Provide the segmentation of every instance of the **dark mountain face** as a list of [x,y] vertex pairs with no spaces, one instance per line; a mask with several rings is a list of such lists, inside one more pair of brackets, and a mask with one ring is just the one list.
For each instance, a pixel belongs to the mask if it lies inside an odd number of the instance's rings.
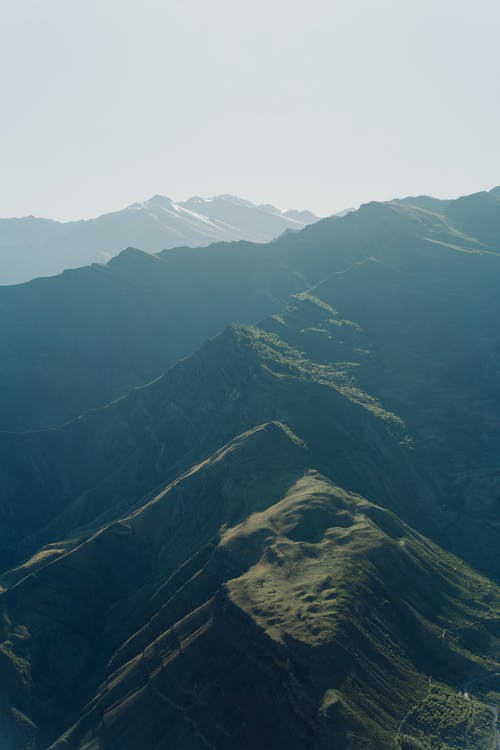
[[225,195],[209,199],[193,198],[179,204],[164,196],[155,196],[146,202],[133,204],[125,209],[91,219],[64,223],[33,217],[0,219],[0,284],[18,284],[40,276],[47,276],[59,273],[65,269],[107,261],[131,244],[149,253],[182,245],[200,246],[219,241],[246,240],[256,242],[267,242],[288,230],[298,231],[308,224],[317,221],[318,217],[309,212],[284,212],[272,206],[259,206],[233,196]]
[[0,288],[0,429],[23,430],[56,425],[123,395],[130,388],[158,377],[165,369],[234,322],[252,323],[281,308],[293,293],[301,292],[359,261],[372,257],[400,267],[403,273],[417,272],[424,275],[442,264],[441,277],[448,272],[438,250],[450,246],[477,252],[495,252],[495,248],[463,234],[442,214],[398,204],[369,204],[341,219],[328,219],[262,247],[247,243],[213,245],[207,249],[182,248],[152,256],[130,248],[106,266],[97,265],[19,286]]
[[152,380],[180,358],[189,354],[207,338],[215,335],[233,321],[249,322],[279,308],[289,294],[301,289],[304,283],[292,270],[283,269],[278,258],[269,260],[267,250],[250,244],[214,246],[206,256],[205,250],[181,249],[155,257],[130,248],[106,266],[94,266],[45,280],[37,280],[21,286],[0,288],[2,370],[0,374],[1,427],[9,429],[28,429],[60,423],[120,396],[131,387]]
[[[304,358],[295,363],[297,351],[269,332],[244,327],[231,329],[149,386],[134,390],[130,395],[105,408],[90,413],[62,427],[47,431],[0,435],[0,472],[8,491],[1,506],[5,536],[3,543],[4,565],[16,562],[61,531],[65,533],[90,524],[102,516],[109,518],[172,479],[207,456],[233,436],[263,422],[278,419],[292,426],[314,447],[318,468],[336,470],[345,485],[361,491],[369,486],[363,484],[373,465],[388,460],[394,469],[388,469],[379,493],[396,498],[405,478],[401,466],[406,460],[396,440],[388,437],[386,432],[401,437],[404,431],[396,418],[377,407],[368,395],[352,389],[342,370],[343,365],[333,362],[329,371],[318,371],[318,365]],[[373,445],[358,455],[356,429],[374,435]],[[343,355],[352,357],[353,343],[340,341],[338,345]],[[322,308],[310,310],[313,323],[324,318]],[[332,457],[331,450],[334,443],[345,458]],[[373,476],[369,483],[373,493],[380,479]],[[389,453],[385,456],[386,444],[392,443]],[[366,464],[364,472],[359,471],[360,463]],[[335,421],[342,413],[344,422]]]
[[[52,429],[0,434],[0,585],[1,632],[0,735],[6,750],[138,750],[144,748],[292,748],[488,750],[495,742],[500,646],[500,558],[498,553],[499,339],[498,326],[500,265],[493,192],[438,205],[419,199],[365,206],[341,219],[327,220],[262,247],[243,243],[169,252],[155,258],[130,250],[109,264],[3,291],[3,394],[13,406],[4,426],[53,424]],[[54,392],[54,398],[28,397],[43,352],[47,376],[38,394]],[[157,379],[104,406],[107,400],[157,375]],[[56,423],[91,406],[99,407],[61,426]]]

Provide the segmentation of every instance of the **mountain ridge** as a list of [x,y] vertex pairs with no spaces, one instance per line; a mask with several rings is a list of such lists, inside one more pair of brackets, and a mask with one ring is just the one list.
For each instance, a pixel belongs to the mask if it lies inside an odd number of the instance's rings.
[[[30,664],[29,680],[23,685],[20,671],[17,688],[3,684],[14,700],[21,723],[7,725],[15,744],[38,737],[52,748],[111,747],[118,741],[131,750],[162,741],[193,748],[205,745],[207,735],[217,747],[253,747],[253,733],[273,746],[326,748],[333,740],[360,748],[367,733],[374,748],[385,748],[404,726],[406,737],[426,732],[425,715],[407,715],[424,700],[429,686],[424,670],[432,669],[437,700],[459,712],[461,699],[448,688],[474,669],[495,667],[488,650],[495,651],[494,639],[488,642],[480,658],[468,650],[464,636],[471,620],[486,633],[489,626],[482,599],[500,601],[500,593],[460,563],[414,533],[388,511],[346,491],[309,468],[308,448],[284,425],[273,423],[259,426],[234,439],[130,515],[106,527],[79,546],[22,579],[0,596],[1,607],[8,613],[8,650],[1,651],[18,671],[27,657]],[[250,689],[239,711],[231,695],[240,679],[251,674],[253,683],[265,688],[264,700]],[[478,703],[472,716],[465,715],[467,733],[477,730],[485,748],[490,736],[484,725],[485,707]],[[73,581],[64,602],[50,597],[50,591]],[[79,658],[63,665],[56,654],[76,649]],[[390,588],[401,591],[403,579],[413,586],[401,602]],[[208,651],[214,655],[211,670],[198,673]],[[74,716],[76,721],[54,742],[54,732]],[[193,703],[189,686],[195,685],[199,698]],[[471,595],[474,615],[463,606]],[[84,683],[77,679],[82,668],[89,677]],[[28,692],[35,689],[36,700],[26,702]],[[37,723],[52,727],[39,735]],[[187,727],[177,713],[190,716]],[[453,738],[454,724],[443,726]],[[449,631],[444,642],[441,636],[445,623]],[[278,713],[284,721],[266,721]],[[216,704],[209,698],[215,689],[218,696]],[[254,732],[245,729],[250,718]]]
[[146,201],[134,203],[124,208],[89,219],[65,222],[35,217],[0,219],[0,283],[4,285],[24,282],[39,276],[51,276],[67,268],[83,266],[93,262],[106,262],[128,245],[135,245],[150,253],[182,245],[203,246],[219,241],[245,240],[257,242],[269,241],[287,229],[300,230],[308,223],[317,221],[318,217],[307,211],[283,211],[269,205],[259,205],[228,195],[217,196],[207,199],[196,197],[177,203],[166,196],[156,195]]
[[[207,248],[178,248],[159,253],[158,258],[132,249],[115,257],[110,264],[89,266],[15,286],[0,287],[0,416],[0,429],[23,430],[58,424],[120,396],[130,388],[156,378],[181,357],[191,354],[205,339],[217,335],[228,323],[254,323],[282,308],[293,294],[309,289],[330,276],[372,256],[409,269],[412,248],[418,248],[420,262],[442,263],[437,247],[480,253],[498,251],[481,238],[475,238],[453,224],[454,219],[411,205],[372,202],[341,218],[328,218],[267,244],[217,243]],[[56,361],[61,374],[53,381],[51,377]]]
[[[499,228],[500,200],[487,192],[435,208],[426,201],[369,203],[343,218],[327,219],[263,245],[242,242],[166,251],[154,257],[132,248],[110,262],[0,291],[0,392],[4,427],[12,413],[40,431],[0,433],[0,737],[7,750],[133,750],[169,746],[190,750],[268,747],[274,750],[367,750],[490,750],[496,739],[496,710],[500,699],[500,588],[498,447],[500,443]],[[28,399],[44,371],[54,394]]]

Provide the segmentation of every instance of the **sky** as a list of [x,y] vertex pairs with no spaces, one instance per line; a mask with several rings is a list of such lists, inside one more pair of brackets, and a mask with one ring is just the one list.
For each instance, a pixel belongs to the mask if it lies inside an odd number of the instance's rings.
[[311,209],[322,216],[363,202],[424,193],[446,198],[487,189],[500,183],[500,2],[494,0],[155,0],[0,0],[0,217],[32,214],[66,220],[94,216],[161,193],[175,199],[229,193],[285,208]]

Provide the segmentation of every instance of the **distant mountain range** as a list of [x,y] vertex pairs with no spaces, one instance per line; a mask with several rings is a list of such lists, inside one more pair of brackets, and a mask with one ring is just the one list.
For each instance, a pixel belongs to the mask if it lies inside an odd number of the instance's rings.
[[297,231],[319,219],[309,211],[282,211],[270,205],[257,205],[232,195],[222,195],[207,199],[196,197],[177,203],[166,197],[157,195],[147,201],[133,204],[122,210],[105,214],[93,219],[65,222],[33,217],[0,219],[0,285],[20,283],[36,277],[54,275],[65,269],[87,265],[94,262],[106,262],[130,244],[148,253],[179,246],[203,246],[219,241],[246,240],[256,242],[267,242],[288,230]]
[[207,248],[179,248],[152,255],[130,247],[111,261],[0,289],[0,743],[1,750],[255,750],[490,750],[497,745],[500,696],[500,189],[446,201],[423,197],[368,204],[342,218],[328,218],[265,244],[219,242]]

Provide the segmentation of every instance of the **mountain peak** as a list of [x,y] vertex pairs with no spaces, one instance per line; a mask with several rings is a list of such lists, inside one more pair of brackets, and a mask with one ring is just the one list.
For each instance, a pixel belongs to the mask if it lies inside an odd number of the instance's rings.
[[141,263],[153,261],[153,262],[158,260],[158,256],[141,250],[133,246],[129,246],[123,250],[117,255],[110,259],[107,265],[111,267],[119,265],[129,264],[135,262],[141,262]]
[[[134,203],[127,207],[124,211],[141,211],[153,207],[171,207],[175,202],[167,196],[157,194],[144,201],[139,201]],[[109,214],[105,214],[100,218],[105,218]],[[120,211],[114,213],[119,214],[122,212]]]
[[144,201],[133,203],[125,208],[90,219],[66,223],[29,217],[18,219],[5,219],[0,222],[0,285],[17,284],[41,276],[56,275],[67,269],[106,262],[129,246],[152,253],[177,247],[193,247],[206,246],[216,242],[248,241],[253,242],[268,242],[279,236],[288,228],[301,229],[318,218],[307,212],[300,215],[287,215],[277,209],[260,207],[244,199],[227,194],[204,198],[197,195],[183,202],[177,202],[164,195],[156,194]]
[[174,203],[172,199],[167,196],[156,194],[146,201],[147,204],[151,204],[170,205]]

